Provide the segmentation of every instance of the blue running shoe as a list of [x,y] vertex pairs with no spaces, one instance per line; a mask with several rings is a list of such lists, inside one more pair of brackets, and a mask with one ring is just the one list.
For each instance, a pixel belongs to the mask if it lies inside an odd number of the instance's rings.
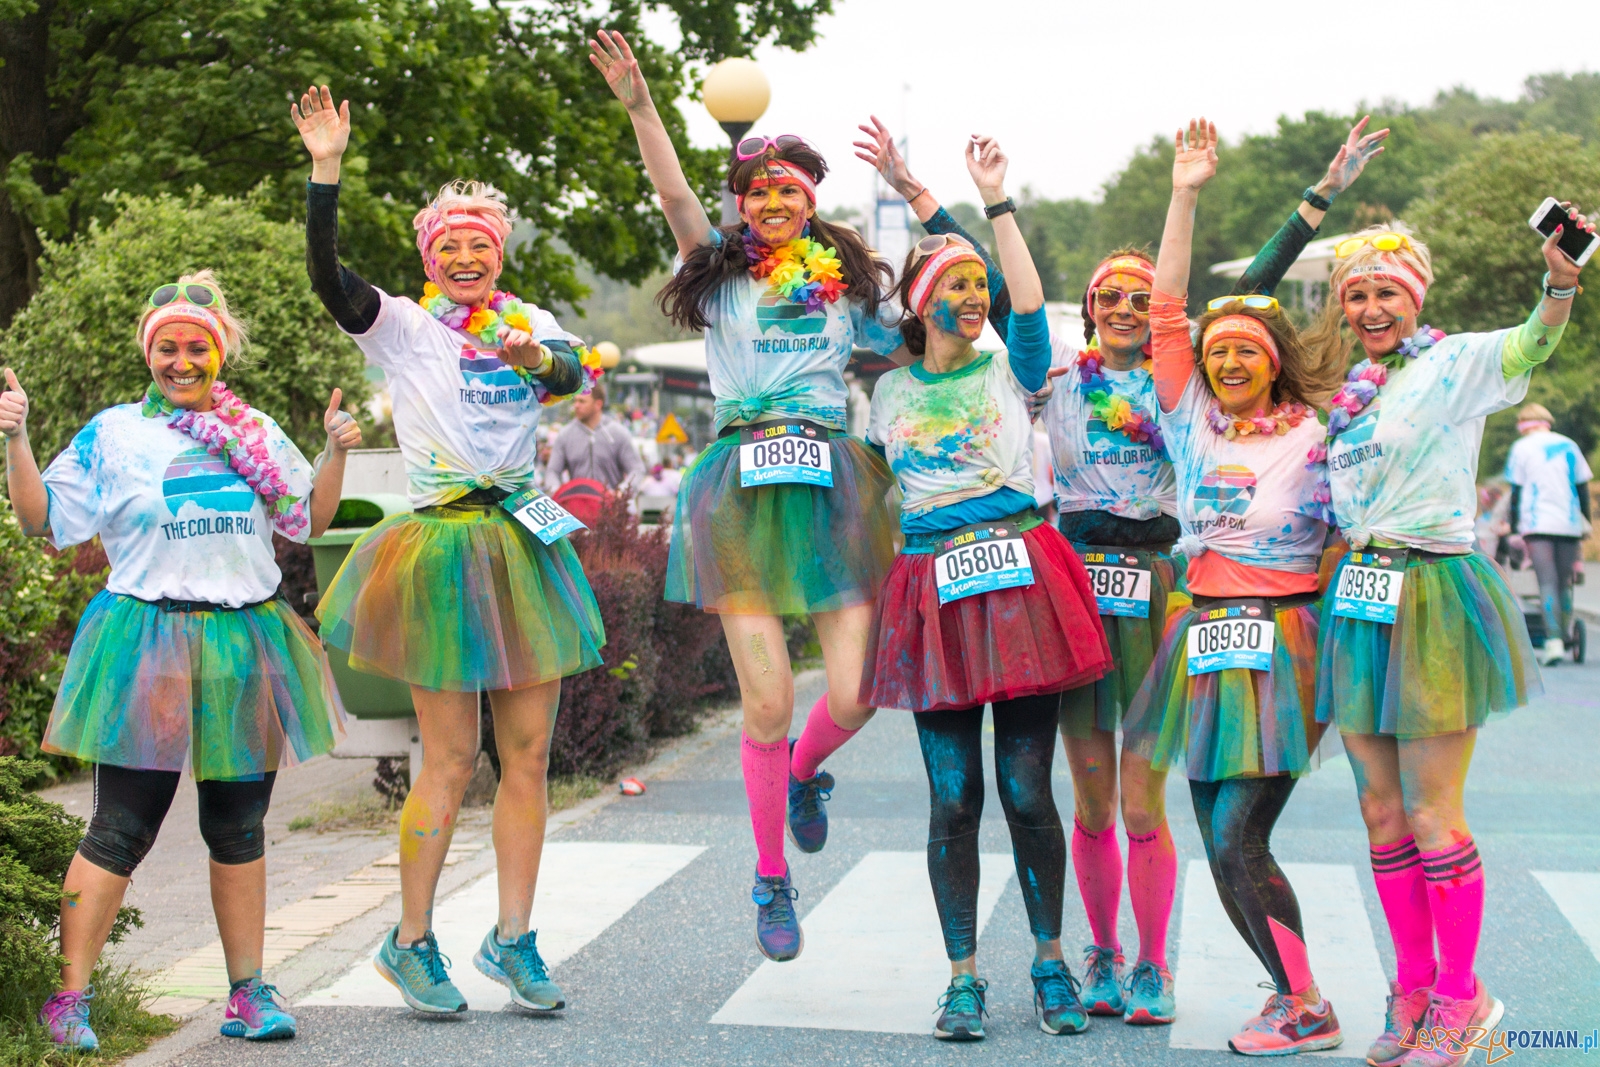
[[1035,960],[1031,969],[1031,977],[1035,991],[1035,1006],[1040,1018],[1040,1029],[1051,1035],[1082,1033],[1089,1025],[1088,1013],[1079,997],[1079,984],[1062,960]]
[[48,999],[38,1012],[38,1021],[47,1026],[53,1043],[80,1051],[96,1051],[99,1045],[97,1036],[90,1026],[88,1001],[94,996],[92,987],[86,986],[82,991],[59,991]]
[[953,977],[946,991],[938,1000],[938,1007],[942,1009],[933,1031],[934,1038],[949,1041],[974,1041],[984,1039],[983,1016],[987,1014],[985,1001],[988,982],[975,976],[962,974]]
[[259,978],[252,978],[232,991],[225,1012],[225,1021],[219,1030],[223,1036],[257,1041],[292,1038],[296,1035],[296,1020],[285,1010],[286,1006],[275,986],[264,982]]
[[1174,981],[1170,972],[1147,960],[1140,960],[1124,983],[1125,996],[1124,1023],[1135,1025],[1163,1025],[1172,1023],[1175,1017]]
[[752,892],[752,900],[757,905],[756,936],[758,947],[765,957],[776,962],[784,962],[795,959],[803,950],[804,938],[793,904],[799,893],[793,889],[788,872],[782,876],[757,876]]
[[566,1007],[563,992],[549,977],[546,966],[536,947],[536,931],[529,931],[509,944],[501,942],[496,926],[490,930],[474,957],[474,965],[480,972],[509,989],[514,1002],[526,1009],[542,1012],[558,1011]]
[[468,1008],[465,999],[450,980],[448,972],[450,961],[439,950],[436,938],[431,930],[419,941],[403,949],[397,944],[398,925],[384,941],[374,960],[374,966],[382,976],[397,988],[407,1005],[419,1012],[439,1014],[460,1013]]
[[1116,949],[1093,945],[1085,946],[1086,956],[1084,962],[1085,974],[1081,997],[1090,1015],[1124,1015],[1124,999],[1122,993],[1124,958]]
[[789,839],[804,853],[816,853],[822,850],[826,843],[828,832],[828,821],[825,804],[830,798],[836,780],[828,772],[819,770],[813,777],[802,781],[790,775],[788,780],[787,827]]

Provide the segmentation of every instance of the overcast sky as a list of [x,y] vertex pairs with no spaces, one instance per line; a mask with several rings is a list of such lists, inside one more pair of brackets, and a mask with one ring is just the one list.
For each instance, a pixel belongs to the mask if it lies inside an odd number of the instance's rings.
[[[959,154],[969,132],[998,136],[1011,159],[1011,192],[1029,184],[1044,197],[1092,196],[1155,133],[1174,130],[1191,112],[1212,116],[1224,137],[1270,130],[1277,116],[1313,110],[1341,111],[1385,98],[1423,105],[1439,90],[1460,84],[1484,96],[1513,99],[1530,73],[1600,69],[1600,37],[1553,15],[1550,5],[1480,0],[1331,5],[1290,1],[1261,5],[1210,2],[1039,0],[835,0],[836,14],[821,20],[819,42],[805,54],[764,47],[756,56],[772,83],[772,103],[754,132],[800,134],[820,148],[834,170],[818,191],[824,208],[866,204],[872,197],[872,170],[850,153],[856,124],[875,112],[898,134],[909,133],[913,172],[946,201],[976,199]],[[699,104],[683,102],[696,145],[726,144],[726,138]]]

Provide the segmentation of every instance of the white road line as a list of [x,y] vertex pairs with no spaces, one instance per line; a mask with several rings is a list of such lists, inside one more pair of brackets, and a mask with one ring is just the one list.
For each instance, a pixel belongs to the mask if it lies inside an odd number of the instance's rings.
[[[921,1034],[932,1032],[935,1001],[949,982],[949,970],[923,852],[869,852],[804,918],[805,948],[799,959],[785,963],[764,962],[711,1019],[711,1023]],[[1015,869],[1011,855],[984,853],[981,857],[977,928],[980,935]]]
[[[541,955],[552,969],[587,945],[650,893],[705,851],[703,847],[636,843],[552,842],[545,844],[533,917]],[[495,1010],[509,1004],[508,990],[478,973],[471,960],[488,929],[497,921],[497,876],[491,872],[436,905],[435,932],[442,950],[452,960],[451,977],[473,1010]],[[307,1005],[378,1006],[404,1007],[397,990],[377,973],[369,959],[379,946],[375,943],[370,953],[333,984],[298,1001]]]
[[1600,962],[1600,873],[1586,872],[1544,872],[1532,871],[1532,876],[1537,879],[1571,925],[1587,945],[1592,955]]
[[[1227,1040],[1258,1012],[1271,991],[1257,986],[1268,978],[1265,968],[1240,936],[1223,909],[1206,861],[1189,861],[1185,882],[1176,979],[1177,1016],[1168,1039],[1172,1048],[1227,1050]],[[1333,1002],[1346,1042],[1325,1055],[1363,1058],[1372,1039],[1381,1032],[1387,987],[1355,871],[1350,865],[1282,863],[1282,868],[1298,896],[1311,966],[1320,990]]]

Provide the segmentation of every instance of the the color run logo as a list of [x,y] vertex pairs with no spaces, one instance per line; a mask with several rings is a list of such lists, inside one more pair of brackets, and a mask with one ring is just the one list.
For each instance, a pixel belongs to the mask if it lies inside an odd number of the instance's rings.
[[[162,524],[161,528],[166,540],[180,540],[209,535],[250,535],[256,532],[251,513],[257,496],[240,475],[232,469],[222,457],[212,455],[206,448],[197,446],[175,456],[163,474],[162,489],[167,509],[178,521]],[[222,514],[184,519],[179,517],[184,507],[189,504],[208,511]]]
[[1192,501],[1196,520],[1193,524],[1198,531],[1215,528],[1230,529],[1244,529],[1246,515],[1255,495],[1257,486],[1253,471],[1241,465],[1220,465],[1204,475],[1194,491]]
[[466,383],[459,391],[460,402],[470,404],[488,405],[525,402],[531,398],[531,388],[523,383],[512,367],[502,361],[497,354],[476,349],[464,344],[459,353],[459,367]]
[[1085,426],[1089,447],[1081,451],[1082,464],[1086,466],[1139,466],[1151,463],[1156,459],[1155,451],[1148,445],[1133,445],[1122,431],[1110,431],[1102,419],[1090,419]]
[[1600,1049],[1600,1027],[1587,1034],[1580,1034],[1579,1030],[1525,1029],[1486,1029],[1482,1027],[1450,1028],[1436,1026],[1431,1028],[1408,1029],[1401,1038],[1400,1047],[1410,1050],[1441,1051],[1450,1056],[1468,1056],[1475,1051],[1485,1051],[1487,1064],[1497,1064],[1524,1050],[1537,1051],[1555,1050],[1580,1051],[1584,1054]]

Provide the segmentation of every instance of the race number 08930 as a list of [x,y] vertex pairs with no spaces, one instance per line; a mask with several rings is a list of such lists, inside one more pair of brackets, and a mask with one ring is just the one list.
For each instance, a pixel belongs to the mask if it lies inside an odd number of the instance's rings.
[[1229,651],[1256,651],[1263,647],[1263,622],[1251,620],[1235,620],[1217,623],[1203,624],[1197,627],[1196,651],[1200,656]]

